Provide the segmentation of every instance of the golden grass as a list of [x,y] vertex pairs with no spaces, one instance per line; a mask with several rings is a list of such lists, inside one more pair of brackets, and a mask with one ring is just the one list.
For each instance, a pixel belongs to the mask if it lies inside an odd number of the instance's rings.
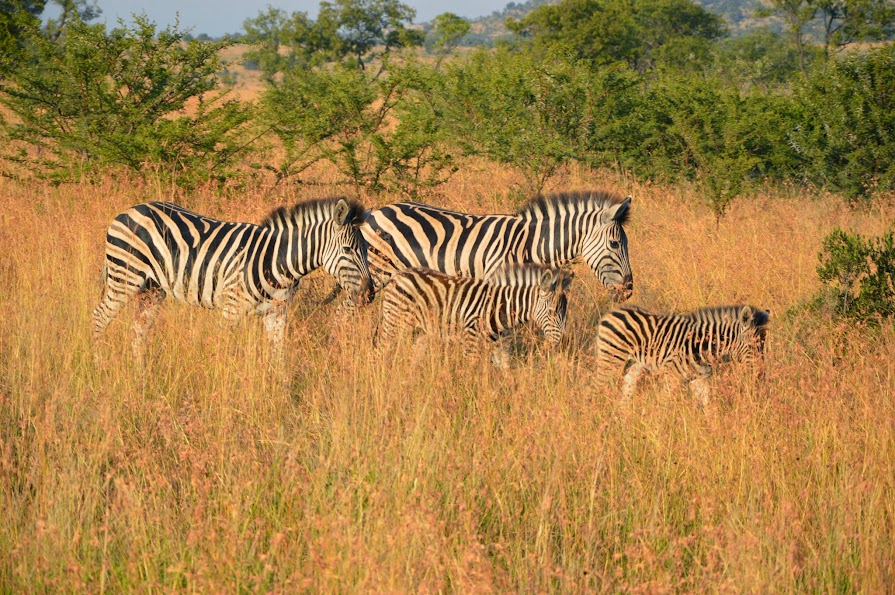
[[[773,310],[766,383],[732,369],[717,376],[713,404],[706,412],[674,384],[650,381],[628,406],[619,408],[617,392],[593,387],[593,324],[608,304],[594,277],[579,265],[571,296],[569,342],[558,351],[525,348],[508,373],[465,361],[441,348],[415,356],[400,350],[385,362],[374,361],[369,346],[379,309],[378,302],[355,317],[316,304],[332,281],[316,273],[301,288],[288,332],[287,377],[269,372],[268,349],[259,320],[224,326],[215,313],[166,302],[150,346],[148,378],[144,386],[130,356],[128,310],[112,326],[93,359],[89,315],[98,300],[104,227],[115,213],[134,202],[167,197],[164,188],[113,182],[57,188],[0,183],[0,590],[5,592],[90,590],[537,591],[890,591],[895,590],[895,333],[890,326],[874,332],[784,311],[818,290],[814,269],[820,240],[835,224],[877,234],[895,218],[891,207],[861,214],[805,193],[769,191],[738,202],[719,227],[689,189],[639,186],[617,178],[572,170],[555,179],[552,189],[606,186],[635,195],[629,235],[637,303],[664,310],[743,301]],[[430,201],[482,213],[513,208],[499,191],[518,179],[506,172],[471,165]],[[200,194],[185,202],[214,216],[256,221],[272,205],[317,193],[251,194],[236,199]]]

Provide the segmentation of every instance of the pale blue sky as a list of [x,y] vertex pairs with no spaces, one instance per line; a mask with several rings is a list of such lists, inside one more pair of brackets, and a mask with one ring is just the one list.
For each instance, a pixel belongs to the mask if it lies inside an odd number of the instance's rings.
[[[244,19],[253,17],[270,5],[288,12],[305,11],[312,15],[316,13],[320,0],[282,0],[276,1],[254,0],[97,0],[103,13],[99,20],[115,26],[119,17],[129,22],[131,14],[145,12],[160,28],[173,23],[179,11],[181,28],[192,27],[194,34],[205,33],[214,36],[241,31]],[[488,15],[503,8],[509,0],[461,0],[450,2],[434,0],[403,0],[417,11],[416,22],[424,22],[443,12],[453,12],[461,16],[471,18]],[[52,7],[48,7],[47,15],[52,13]]]

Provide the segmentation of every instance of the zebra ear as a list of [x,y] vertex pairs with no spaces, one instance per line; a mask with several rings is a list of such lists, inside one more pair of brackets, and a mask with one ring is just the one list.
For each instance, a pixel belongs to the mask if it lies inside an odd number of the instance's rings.
[[629,213],[632,197],[628,196],[621,202],[612,206],[607,210],[605,218],[606,223],[613,221],[623,225],[627,220]]
[[743,325],[748,325],[752,322],[754,314],[750,306],[744,306],[740,312],[740,320]]
[[546,291],[554,291],[558,278],[559,273],[557,271],[547,270],[542,275],[540,285],[541,290]]
[[345,199],[341,198],[336,204],[333,211],[333,220],[340,225],[345,225],[349,223],[348,219],[350,214],[350,209],[349,205]]

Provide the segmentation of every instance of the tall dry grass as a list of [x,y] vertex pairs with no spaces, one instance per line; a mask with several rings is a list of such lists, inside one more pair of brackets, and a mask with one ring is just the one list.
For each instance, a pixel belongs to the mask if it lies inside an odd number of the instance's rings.
[[[439,348],[420,354],[400,350],[383,363],[372,358],[369,345],[378,313],[378,303],[354,317],[316,304],[332,281],[317,273],[303,285],[292,313],[285,378],[270,371],[268,349],[259,320],[225,326],[215,313],[166,302],[151,344],[145,385],[130,357],[127,309],[93,354],[88,318],[101,293],[98,279],[105,225],[115,213],[134,202],[167,197],[163,188],[111,181],[60,188],[0,184],[0,591],[244,590],[385,591],[890,591],[895,590],[895,331],[872,331],[785,311],[818,290],[814,269],[820,240],[835,224],[877,234],[895,218],[892,208],[858,213],[800,191],[769,192],[737,204],[716,230],[712,216],[687,189],[637,186],[621,179],[570,170],[554,182],[554,188],[609,187],[635,195],[629,235],[637,302],[659,309],[686,309],[706,304],[749,302],[773,310],[766,382],[732,369],[717,376],[713,405],[705,411],[673,383],[650,381],[628,406],[619,407],[617,393],[593,386],[593,325],[608,304],[595,279],[581,266],[573,288],[568,345],[552,353],[524,340],[512,371],[471,364]],[[471,166],[430,201],[479,213],[513,208],[498,190],[517,180],[507,173]],[[193,196],[182,201],[210,215],[254,221],[273,205],[316,193],[274,194],[258,192],[239,197]]]

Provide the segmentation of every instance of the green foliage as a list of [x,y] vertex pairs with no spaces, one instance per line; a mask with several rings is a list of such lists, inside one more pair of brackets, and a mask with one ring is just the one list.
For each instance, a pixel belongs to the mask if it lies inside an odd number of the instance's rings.
[[835,61],[823,71],[818,71],[796,91],[804,113],[801,125],[790,134],[791,143],[800,156],[807,160],[807,176],[816,183],[844,193],[853,200],[869,197],[875,191],[890,191],[895,189],[895,46],[890,45]]
[[891,230],[881,237],[866,239],[859,235],[849,233],[837,228],[823,240],[823,251],[819,254],[820,264],[817,270],[820,280],[827,286],[817,300],[817,304],[830,303],[836,314],[863,320],[895,316],[895,239]]
[[824,55],[829,58],[831,49],[841,48],[856,41],[869,41],[886,39],[893,31],[893,19],[895,19],[895,3],[891,0],[767,0],[769,6],[758,12],[760,16],[776,15],[783,18],[786,31],[798,53],[800,70],[807,75],[806,55],[810,50],[809,40],[813,32],[812,28],[820,30],[818,36],[822,39]]
[[272,169],[280,180],[299,175],[316,161],[325,160],[334,164],[341,174],[360,191],[375,193],[388,190],[415,196],[422,190],[440,184],[454,169],[452,155],[443,148],[444,135],[440,111],[430,99],[439,93],[441,79],[434,69],[412,62],[398,65],[386,60],[385,66],[388,76],[378,78],[348,65],[286,72],[281,83],[271,86],[262,98],[262,116],[286,148],[286,157],[278,166]]
[[757,90],[767,93],[772,89],[783,88],[799,73],[798,64],[798,52],[780,35],[765,29],[758,29],[740,37],[723,40],[717,45],[712,70],[730,86],[739,88],[743,91]]
[[[29,60],[10,73],[8,79],[0,83],[0,99],[12,116],[5,122],[6,150],[4,157],[18,172],[24,167],[40,177],[64,182],[77,174],[120,165],[138,173],[153,169],[187,187],[226,173],[226,168],[244,149],[236,133],[250,116],[245,106],[214,93],[216,72],[219,68],[218,52],[226,43],[185,42],[183,33],[172,27],[159,31],[144,17],[136,17],[133,28],[107,31],[103,25],[88,25],[76,18],[57,41],[34,31],[27,46]],[[193,103],[188,116],[185,110],[189,102]]]
[[542,52],[554,50],[597,65],[605,65],[621,61],[627,62],[633,68],[643,71],[662,66],[681,68],[704,62],[708,58],[711,41],[723,37],[725,33],[722,20],[689,0],[564,0],[559,3],[540,6],[518,21],[508,21],[507,26],[521,37],[529,39],[533,49]]
[[432,21],[431,44],[427,44],[430,50],[434,50],[438,57],[439,62],[457,46],[459,42],[470,31],[470,25],[468,21],[450,12],[437,15]]
[[557,167],[572,160],[592,159],[603,162],[617,155],[622,132],[616,112],[625,110],[625,94],[636,82],[636,75],[624,67],[603,70],[596,75],[584,64],[551,57],[541,60],[528,53],[518,52],[503,48],[495,52],[478,51],[465,61],[451,64],[446,75],[445,111],[455,139],[466,154],[483,155],[497,162],[515,166],[524,174],[529,191],[539,192]]
[[648,101],[655,113],[653,143],[663,155],[666,171],[695,180],[718,219],[726,212],[734,198],[743,192],[749,174],[760,162],[748,145],[755,132],[745,117],[746,102],[737,91],[725,87],[716,80],[693,76],[662,79],[649,93]]
[[320,2],[317,20],[313,20],[304,12],[294,12],[288,15],[283,10],[270,7],[255,18],[244,21],[246,33],[245,41],[255,46],[246,56],[246,60],[257,63],[270,80],[276,74],[295,68],[308,68],[330,62],[345,62],[363,70],[366,64],[397,48],[419,46],[423,40],[423,32],[406,27],[416,14],[412,8],[395,0],[338,0]]
[[30,32],[39,27],[39,15],[44,11],[45,0],[0,0],[0,76],[17,65],[23,59],[24,45]]

